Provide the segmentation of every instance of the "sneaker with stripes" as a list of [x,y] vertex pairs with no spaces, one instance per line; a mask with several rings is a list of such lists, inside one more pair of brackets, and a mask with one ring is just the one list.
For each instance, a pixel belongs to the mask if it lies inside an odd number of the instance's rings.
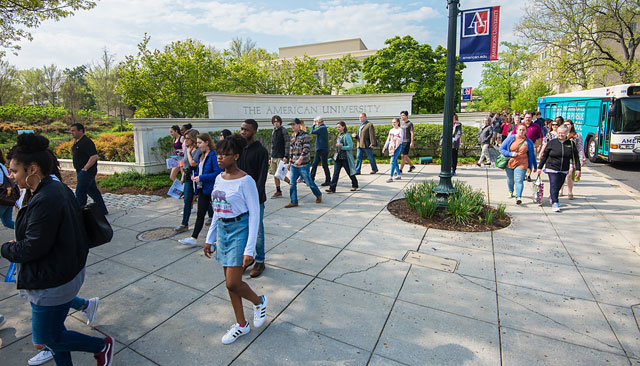
[[248,321],[245,326],[241,326],[237,323],[232,326],[222,338],[222,343],[226,345],[232,343],[240,337],[249,333],[250,329]]
[[254,318],[253,323],[255,328],[258,328],[262,326],[266,320],[267,306],[268,301],[266,296],[262,295],[264,296],[260,296],[262,302],[258,305],[254,306]]

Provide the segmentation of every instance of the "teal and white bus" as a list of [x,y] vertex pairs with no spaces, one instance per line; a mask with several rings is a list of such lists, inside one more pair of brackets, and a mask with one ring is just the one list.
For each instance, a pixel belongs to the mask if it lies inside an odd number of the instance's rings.
[[573,121],[576,129],[583,136],[586,156],[594,163],[599,159],[611,162],[640,162],[640,84],[625,84],[620,85],[542,97],[538,98],[538,110],[542,113],[542,117],[553,119],[559,116]]

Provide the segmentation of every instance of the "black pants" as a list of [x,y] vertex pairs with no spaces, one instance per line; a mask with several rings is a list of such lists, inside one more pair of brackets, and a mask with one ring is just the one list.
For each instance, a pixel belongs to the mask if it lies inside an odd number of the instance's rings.
[[331,182],[331,177],[328,165],[328,150],[321,149],[323,150],[316,150],[314,158],[310,175],[312,180],[315,180],[316,171],[319,163],[322,162],[322,166],[325,174],[325,182]]
[[335,192],[337,186],[338,180],[340,174],[340,170],[342,167],[350,178],[352,183],[352,188],[358,188],[358,182],[356,176],[351,174],[349,166],[348,160],[344,159],[339,159],[334,162],[334,168],[333,177],[331,181],[329,189]]
[[200,192],[197,203],[197,216],[193,232],[192,237],[197,239],[199,234],[202,229],[204,225],[205,217],[208,211],[211,210],[211,195]]
[[455,172],[457,167],[458,161],[458,149],[453,148],[452,151],[452,164],[451,168],[452,172]]
[[552,203],[558,203],[558,196],[560,190],[564,184],[567,174],[565,173],[548,173],[549,180],[550,184],[550,191],[549,191]]

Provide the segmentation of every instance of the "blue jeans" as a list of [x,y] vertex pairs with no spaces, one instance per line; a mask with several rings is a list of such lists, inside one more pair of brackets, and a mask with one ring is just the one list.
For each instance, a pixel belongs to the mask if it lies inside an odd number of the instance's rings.
[[507,181],[509,192],[514,192],[514,183],[515,185],[515,198],[521,198],[524,185],[524,181],[526,173],[526,169],[516,168],[514,169],[506,168],[505,169],[507,176]]
[[372,171],[377,171],[378,169],[376,163],[375,158],[373,154],[373,150],[369,148],[358,148],[357,151],[357,159],[355,168],[356,172],[356,173],[360,173],[363,159],[363,150],[366,154],[371,166]]
[[192,181],[186,181],[183,185],[183,202],[184,200],[183,216],[181,225],[188,226],[194,196],[193,183]]
[[402,151],[402,149],[399,145],[395,150],[391,160],[391,169],[390,176],[393,177],[394,173],[394,171],[397,172],[398,176],[402,175],[401,174],[398,163],[398,158]]
[[82,170],[77,173],[77,183],[75,193],[80,206],[85,206],[87,202],[87,193],[94,201],[103,211],[105,215],[108,214],[107,209],[101,194],[97,187],[94,175]]
[[564,184],[567,174],[568,173],[548,173],[549,180],[550,184],[550,189],[549,193],[552,201],[552,203],[558,203],[559,199],[558,198],[559,192]]
[[104,348],[105,340],[101,338],[93,337],[76,332],[67,330],[63,325],[72,303],[78,304],[75,298],[70,302],[65,304],[54,306],[41,306],[31,303],[32,311],[32,336],[34,344],[46,346],[53,354],[57,366],[66,366],[73,365],[71,358],[71,351],[78,351],[92,353],[98,353]]
[[291,203],[296,204],[298,203],[297,192],[297,180],[299,177],[303,179],[306,184],[310,187],[313,193],[316,197],[320,197],[321,193],[319,189],[315,183],[310,177],[310,168],[309,164],[299,167],[297,167],[292,164],[290,168],[291,172],[291,176],[290,178],[291,182],[290,189],[290,199]]
[[10,229],[14,229],[14,222],[12,218],[13,208],[13,206],[0,206],[0,219],[3,225],[8,228]]
[[256,250],[255,261],[258,263],[264,263],[265,259],[265,244],[264,227],[263,223],[265,204],[261,202],[260,207],[260,216],[259,229],[256,244]]

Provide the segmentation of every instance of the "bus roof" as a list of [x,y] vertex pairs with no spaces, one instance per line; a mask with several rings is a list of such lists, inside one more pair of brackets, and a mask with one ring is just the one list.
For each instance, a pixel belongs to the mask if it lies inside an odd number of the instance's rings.
[[639,85],[634,83],[635,84],[624,84],[607,87],[585,90],[568,93],[559,94],[546,96],[543,98],[552,97],[616,97],[614,98],[628,97],[627,92],[629,87]]

